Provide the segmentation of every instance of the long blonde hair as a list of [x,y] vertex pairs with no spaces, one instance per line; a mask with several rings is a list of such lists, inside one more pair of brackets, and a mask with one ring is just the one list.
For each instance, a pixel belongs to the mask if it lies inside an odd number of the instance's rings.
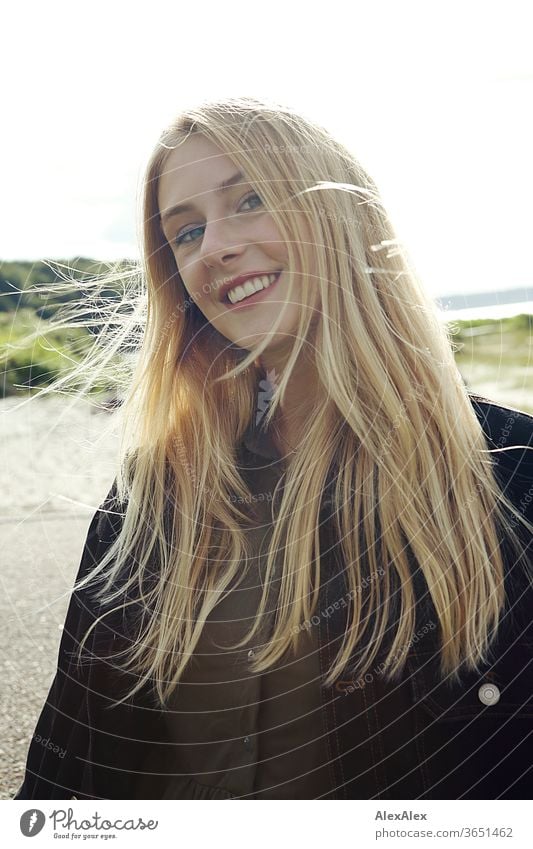
[[[255,365],[268,340],[253,351],[239,350],[215,330],[188,296],[161,226],[156,192],[170,150],[197,132],[218,145],[246,175],[274,219],[287,244],[291,283],[298,268],[303,280],[300,319],[293,346],[265,415],[272,422],[299,357],[312,355],[318,378],[316,409],[304,439],[285,468],[283,492],[266,562],[263,597],[255,620],[241,646],[253,638],[265,612],[276,552],[284,550],[280,590],[272,638],[257,650],[253,671],[264,671],[298,643],[302,622],[310,620],[317,606],[320,581],[319,511],[327,480],[334,480],[334,525],[352,603],[344,637],[324,683],[333,684],[357,654],[356,676],[369,670],[383,644],[393,608],[401,612],[386,656],[385,676],[398,676],[414,634],[417,605],[413,579],[413,559],[424,579],[439,623],[441,675],[458,675],[459,667],[475,668],[485,660],[504,605],[504,566],[498,538],[508,509],[525,522],[502,493],[494,475],[493,459],[454,360],[452,337],[440,322],[435,305],[420,283],[384,209],[375,184],[351,152],[314,121],[290,108],[255,98],[232,98],[187,109],[163,132],[147,164],[142,197],[142,261],[126,320],[138,335],[137,356],[122,409],[123,424],[116,492],[124,513],[119,534],[93,571],[76,588],[101,581],[96,598],[118,610],[131,590],[145,612],[136,638],[123,656],[124,667],[138,676],[126,699],[150,681],[164,705],[191,659],[207,616],[250,561],[245,532],[249,517],[239,506],[252,496],[238,468],[238,447],[255,409],[260,371]],[[109,363],[126,338],[123,330],[110,333],[100,363]],[[365,604],[360,588],[364,575],[371,578]],[[308,243],[302,221],[313,235]]]

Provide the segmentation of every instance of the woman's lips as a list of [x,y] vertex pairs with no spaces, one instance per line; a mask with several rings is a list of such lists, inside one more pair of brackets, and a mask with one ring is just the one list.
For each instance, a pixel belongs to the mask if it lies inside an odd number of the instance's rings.
[[261,289],[253,295],[247,297],[241,301],[233,304],[228,300],[224,299],[224,304],[227,309],[235,310],[244,309],[249,306],[251,306],[265,299],[272,290],[276,287],[282,272],[278,272],[277,275],[276,280],[266,288]]

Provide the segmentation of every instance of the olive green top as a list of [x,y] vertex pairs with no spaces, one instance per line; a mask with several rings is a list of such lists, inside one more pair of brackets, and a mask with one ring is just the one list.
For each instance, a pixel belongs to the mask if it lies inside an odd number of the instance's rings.
[[[234,651],[224,648],[243,638],[250,629],[260,601],[267,548],[273,529],[273,491],[284,470],[282,460],[268,432],[252,423],[244,436],[243,471],[251,490],[258,520],[256,526],[249,529],[252,554],[244,578],[219,602],[206,621],[198,646],[174,694],[165,717],[169,740],[173,742],[171,761],[162,767],[160,754],[154,751],[152,763],[143,765],[143,771],[167,772],[158,798],[206,798],[317,799],[331,791],[324,717],[321,706],[318,637],[316,625],[304,631],[297,656],[287,654],[267,671],[254,675],[249,668],[254,652],[266,639],[272,627],[280,578],[271,581],[271,595],[262,629],[251,644]],[[154,785],[148,774],[139,777],[138,798],[153,798]],[[280,573],[282,555],[276,559],[276,576]]]

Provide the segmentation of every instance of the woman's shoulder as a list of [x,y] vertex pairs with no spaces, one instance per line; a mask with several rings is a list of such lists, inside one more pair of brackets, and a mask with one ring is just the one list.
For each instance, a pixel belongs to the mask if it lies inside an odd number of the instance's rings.
[[126,504],[119,499],[117,485],[117,479],[115,477],[108,493],[99,506],[93,518],[96,527],[99,545],[104,545],[111,544],[116,538],[120,532],[126,508]]
[[[469,392],[469,397],[485,436],[488,448],[494,461],[494,472],[503,493],[516,509],[528,522],[533,524],[533,416],[523,410],[502,404],[475,393]],[[498,639],[494,649],[503,666],[503,681],[507,673],[505,668],[522,663],[524,657],[530,658],[533,645],[533,623],[531,619],[531,611],[533,603],[533,535],[514,515],[508,514],[509,525],[521,542],[521,552],[525,558],[520,557],[505,532],[501,538],[506,596],[506,603],[498,626]]]
[[501,404],[474,393],[469,393],[470,400],[486,439],[487,446],[494,461],[495,473],[506,494],[520,507],[529,521],[533,521],[533,416],[522,410]]
[[108,493],[92,515],[86,535],[81,557],[74,583],[74,597],[87,605],[92,589],[92,579],[88,585],[78,586],[83,581],[98,567],[106,551],[117,539],[121,531],[125,511],[125,507],[118,498],[117,486],[115,477]]
[[486,436],[494,443],[494,447],[501,448],[520,445],[533,445],[533,415],[518,408],[502,404],[479,394],[468,391],[470,401]]

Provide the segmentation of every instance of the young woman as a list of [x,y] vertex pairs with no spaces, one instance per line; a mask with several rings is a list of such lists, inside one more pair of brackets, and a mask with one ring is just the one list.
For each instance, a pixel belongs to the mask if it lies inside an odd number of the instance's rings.
[[[349,798],[354,799],[525,798],[531,777],[531,635],[533,496],[533,417],[467,392],[455,365],[451,339],[401,248],[371,178],[352,155],[323,128],[291,109],[250,97],[202,104],[182,114],[161,136],[149,162],[144,183],[142,284],[134,315],[143,333],[123,409],[123,439],[114,487],[92,520],[64,627],[55,678],[30,746],[25,778],[16,798]],[[99,363],[124,347],[125,333],[117,331]]]

